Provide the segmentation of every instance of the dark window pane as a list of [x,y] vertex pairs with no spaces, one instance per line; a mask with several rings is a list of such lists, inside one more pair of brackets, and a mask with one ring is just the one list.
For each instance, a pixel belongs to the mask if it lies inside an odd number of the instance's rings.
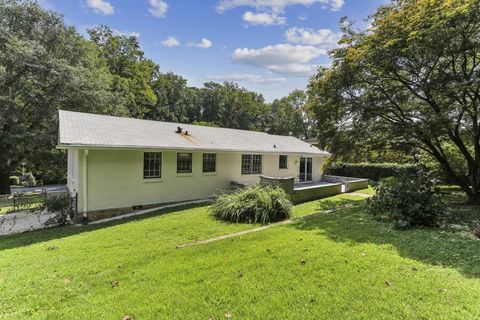
[[192,171],[192,153],[177,153],[177,173],[191,173]]
[[258,174],[262,173],[262,155],[253,155],[252,158],[252,174]]
[[299,181],[301,182],[305,182],[306,177],[305,172],[306,165],[305,167],[306,159],[302,157],[300,159],[300,168]]
[[279,169],[287,169],[288,167],[288,159],[287,155],[280,155],[279,158]]
[[244,155],[246,154],[242,155],[241,168],[241,173],[244,174],[251,174],[252,172],[252,166],[251,168],[252,162],[252,155]]
[[203,154],[203,172],[216,172],[216,154]]
[[312,158],[307,158],[307,162],[306,175],[306,180],[308,181],[312,181],[312,168],[313,170],[312,162]]

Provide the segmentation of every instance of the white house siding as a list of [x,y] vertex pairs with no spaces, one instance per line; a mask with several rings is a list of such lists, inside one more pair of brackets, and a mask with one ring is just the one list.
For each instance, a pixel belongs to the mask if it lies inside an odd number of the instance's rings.
[[[193,152],[193,169],[191,174],[177,174],[176,169],[177,152],[159,150],[154,152],[162,152],[162,179],[143,179],[143,150],[111,150],[89,149],[87,169],[88,211],[129,207],[136,205],[144,205],[207,198],[224,189],[229,189],[231,181],[247,184],[255,184],[259,182],[259,175],[241,175],[241,153],[217,153],[217,173],[202,173],[202,152]],[[300,155],[288,155],[288,169],[279,169],[279,154],[263,154],[262,165],[262,174],[277,177],[298,177]],[[69,184],[70,182],[70,174],[74,175],[75,187],[79,196],[78,203],[80,212],[84,212],[83,187],[83,149],[68,157],[69,162],[75,162],[75,170],[69,168]],[[317,182],[321,178],[323,162],[323,156],[315,156],[314,161],[313,179]],[[144,150],[149,152],[153,150]]]

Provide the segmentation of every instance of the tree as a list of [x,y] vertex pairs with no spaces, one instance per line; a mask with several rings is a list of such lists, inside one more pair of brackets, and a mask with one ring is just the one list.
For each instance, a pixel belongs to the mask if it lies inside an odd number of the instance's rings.
[[289,95],[278,100],[274,100],[270,107],[271,107],[269,118],[270,127],[269,132],[273,134],[286,135],[291,135],[303,139],[308,139],[313,137],[316,126],[314,115],[306,101],[307,96],[303,90],[294,90]]
[[196,120],[194,119],[189,119],[187,112],[188,108],[189,89],[187,86],[187,80],[179,75],[170,72],[168,73],[159,75],[152,85],[154,91],[156,96],[156,103],[147,113],[146,118],[154,120],[177,122],[188,122]]
[[110,72],[113,76],[113,80],[112,91],[127,109],[132,117],[143,118],[148,111],[156,104],[157,98],[152,87],[153,83],[157,78],[159,70],[159,66],[152,61],[144,57],[144,53],[140,49],[140,45],[136,36],[115,35],[109,27],[105,26],[100,26],[89,30],[88,31],[91,41],[96,44],[100,51],[100,57],[105,60]]
[[225,82],[222,84],[212,82],[204,83],[204,88],[199,90],[199,100],[202,118],[198,120],[213,123],[221,127],[241,129],[259,130],[264,131],[266,127],[266,115],[268,112],[268,105],[265,104],[263,96],[239,86],[235,83],[229,82]]
[[61,163],[66,156],[51,151],[56,147],[57,109],[73,109],[101,113],[121,113],[124,111],[116,108],[115,99],[109,92],[111,81],[108,71],[102,61],[97,58],[96,48],[82,37],[72,28],[64,25],[61,17],[54,13],[43,10],[36,3],[10,0],[1,0],[0,6],[0,194],[10,193],[8,174],[22,162],[41,169],[42,163]]
[[[329,123],[328,130],[337,133],[333,126],[347,127],[349,133],[355,133],[356,128],[365,136],[375,137],[429,153],[439,163],[446,175],[466,192],[471,203],[480,203],[480,135],[479,124],[480,80],[480,29],[479,0],[450,1],[446,0],[394,0],[388,5],[380,7],[372,17],[371,27],[362,31],[354,31],[352,24],[345,21],[341,23],[345,35],[341,42],[344,46],[332,52],[333,62],[331,69],[321,71],[310,81],[309,92],[320,124]],[[445,144],[453,144],[463,158],[469,169],[465,174],[453,168],[452,159],[444,149]],[[351,139],[363,138],[354,134]]]

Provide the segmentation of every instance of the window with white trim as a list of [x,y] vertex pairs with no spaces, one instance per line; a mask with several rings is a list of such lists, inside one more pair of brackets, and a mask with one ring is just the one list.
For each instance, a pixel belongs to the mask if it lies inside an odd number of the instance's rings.
[[144,166],[143,175],[144,179],[161,178],[162,155],[162,154],[163,153],[157,152],[145,152],[144,155]]
[[177,173],[192,173],[192,153],[177,153]]
[[242,154],[241,169],[241,173],[245,175],[248,174],[261,174],[262,172],[262,155]]

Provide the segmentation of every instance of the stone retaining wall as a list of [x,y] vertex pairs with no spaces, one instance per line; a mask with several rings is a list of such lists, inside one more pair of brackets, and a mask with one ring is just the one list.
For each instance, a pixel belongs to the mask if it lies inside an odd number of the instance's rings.
[[334,184],[321,185],[318,185],[310,187],[302,188],[294,190],[294,194],[292,200],[296,204],[310,201],[339,194],[342,193],[342,184],[338,183]]

